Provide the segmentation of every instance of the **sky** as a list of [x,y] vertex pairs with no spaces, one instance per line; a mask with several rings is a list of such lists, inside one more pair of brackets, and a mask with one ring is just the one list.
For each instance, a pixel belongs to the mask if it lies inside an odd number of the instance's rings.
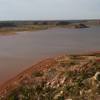
[[100,0],[0,0],[0,19],[1,21],[8,20],[70,20],[75,19],[73,20],[82,19],[100,19]]

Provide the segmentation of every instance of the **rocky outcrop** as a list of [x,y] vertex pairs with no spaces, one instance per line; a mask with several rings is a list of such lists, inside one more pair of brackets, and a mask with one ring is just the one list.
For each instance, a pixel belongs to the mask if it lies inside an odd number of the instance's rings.
[[100,81],[100,72],[96,72],[96,73],[93,78],[96,80]]
[[87,28],[89,27],[83,24],[73,24],[75,25],[70,25],[69,28]]
[[2,92],[1,91],[0,100],[27,100],[25,99],[31,100],[32,97],[32,99],[45,100],[99,100],[100,98],[100,62],[99,64],[100,58],[100,53],[91,54],[93,53],[86,55],[76,55],[64,56],[45,60],[32,67],[24,72],[20,75],[15,78],[5,86],[5,88]]

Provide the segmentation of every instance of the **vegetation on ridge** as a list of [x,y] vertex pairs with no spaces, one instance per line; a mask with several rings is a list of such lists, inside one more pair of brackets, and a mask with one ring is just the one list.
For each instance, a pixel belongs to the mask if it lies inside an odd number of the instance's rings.
[[100,98],[100,53],[90,53],[92,54],[84,55],[72,55],[59,57],[52,59],[46,60],[41,62],[35,66],[31,68],[31,70],[25,73],[16,80],[15,81],[8,84],[7,85],[4,91],[2,91],[0,96],[0,100],[70,100],[99,100]]

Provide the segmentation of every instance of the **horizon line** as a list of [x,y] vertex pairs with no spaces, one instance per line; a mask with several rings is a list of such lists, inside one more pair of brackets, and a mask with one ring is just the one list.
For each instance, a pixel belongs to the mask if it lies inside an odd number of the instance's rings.
[[19,20],[15,19],[17,20],[0,20],[0,22],[7,21],[81,21],[94,20],[100,20],[100,19],[64,19],[66,20],[62,19],[53,19],[49,20],[51,19],[45,20],[26,20],[28,19],[24,20]]

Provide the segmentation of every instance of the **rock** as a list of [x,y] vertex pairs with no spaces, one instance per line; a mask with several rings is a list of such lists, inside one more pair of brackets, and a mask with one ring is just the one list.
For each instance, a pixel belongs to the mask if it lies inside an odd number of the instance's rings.
[[63,85],[66,79],[66,75],[60,82],[60,84],[62,84]]
[[61,91],[60,94],[63,94],[65,92]]
[[71,25],[70,28],[87,28],[89,27],[83,24],[73,24],[75,25]]
[[64,93],[62,90],[61,92],[56,95],[55,95],[54,99],[56,99]]
[[93,78],[96,80],[100,81],[100,72],[96,72],[96,73]]

